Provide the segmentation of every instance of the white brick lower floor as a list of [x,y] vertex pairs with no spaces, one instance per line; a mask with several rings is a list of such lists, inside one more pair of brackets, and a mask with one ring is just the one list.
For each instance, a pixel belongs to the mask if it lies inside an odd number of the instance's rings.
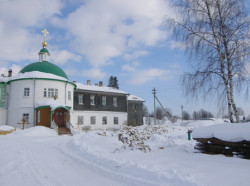
[[100,111],[71,111],[71,122],[75,129],[76,128],[81,128],[88,127],[92,129],[108,129],[119,128],[125,124],[127,123],[127,112],[120,112]]

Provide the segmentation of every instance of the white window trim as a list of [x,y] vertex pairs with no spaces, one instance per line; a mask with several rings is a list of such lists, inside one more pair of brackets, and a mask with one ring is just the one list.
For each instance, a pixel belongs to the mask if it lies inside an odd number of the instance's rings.
[[[77,124],[79,125],[83,125],[84,123],[84,117],[82,116],[78,116],[77,119]],[[80,118],[82,119],[79,119]],[[80,121],[81,121],[81,122],[80,123]]]
[[[79,105],[83,105],[83,104],[84,98],[83,100],[84,95],[82,94],[78,94],[78,103]],[[81,100],[81,102],[79,101]],[[80,98],[81,96],[81,99]]]
[[113,106],[116,107],[118,106],[117,99],[117,97],[113,97]]
[[[106,106],[107,104],[107,96],[102,96],[102,106]],[[105,101],[104,102],[104,100],[105,100]]]
[[30,95],[30,88],[29,87],[25,87],[24,90],[24,97],[29,97]]
[[[90,95],[90,105],[94,106],[95,104],[95,95]],[[93,103],[92,101],[93,99]]]
[[[96,123],[96,116],[91,116],[90,119],[90,123],[91,125],[95,125]],[[92,121],[92,119],[93,119],[93,120]],[[92,122],[93,121],[95,122]]]

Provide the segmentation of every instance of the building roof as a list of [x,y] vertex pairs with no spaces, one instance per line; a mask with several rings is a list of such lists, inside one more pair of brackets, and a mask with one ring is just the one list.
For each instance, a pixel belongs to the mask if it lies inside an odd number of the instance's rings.
[[0,82],[7,82],[16,80],[25,79],[34,78],[49,79],[60,80],[64,81],[68,81],[69,80],[63,77],[52,74],[50,74],[42,72],[36,71],[32,71],[34,72],[30,72],[20,73],[14,76],[10,77],[0,77]]
[[129,95],[129,93],[125,92],[115,88],[111,87],[100,86],[92,85],[85,85],[80,83],[76,83],[78,89],[80,89],[90,91],[102,92],[113,93],[124,94]]
[[[20,72],[20,73],[24,73],[36,71],[47,73],[62,77],[68,80],[68,78],[64,71],[59,67],[56,65],[46,61],[42,61],[44,62],[38,62],[32,63],[24,67]],[[44,49],[43,47],[42,51]]]
[[45,48],[42,48],[39,53],[48,53],[49,55],[49,51]]
[[128,100],[131,101],[139,101],[143,102],[145,101],[141,98],[134,95],[129,95]]

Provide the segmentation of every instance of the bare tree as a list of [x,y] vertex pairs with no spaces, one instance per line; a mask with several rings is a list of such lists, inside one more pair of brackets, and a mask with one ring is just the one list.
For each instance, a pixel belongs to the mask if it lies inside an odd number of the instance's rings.
[[148,109],[143,103],[142,108],[142,116],[145,117],[149,115]]
[[164,113],[162,109],[163,108],[157,107],[156,110],[156,119],[160,119],[159,120],[163,119],[164,115]]
[[191,61],[191,68],[193,68],[193,72],[185,73],[182,78],[182,86],[183,84],[187,96],[194,96],[201,95],[205,97],[209,95],[220,95],[224,94],[227,101],[228,114],[231,122],[234,123],[233,113],[236,118],[236,122],[239,122],[239,115],[234,98],[235,86],[238,92],[248,84],[247,77],[246,65],[249,55],[249,27],[250,21],[248,17],[247,12],[244,6],[244,0],[180,0],[176,8],[179,13],[180,17],[167,20],[173,28],[176,39],[183,42],[183,45],[192,58],[193,57],[197,60]]
[[183,111],[183,119],[185,120],[189,120],[190,119],[190,115],[187,111]]

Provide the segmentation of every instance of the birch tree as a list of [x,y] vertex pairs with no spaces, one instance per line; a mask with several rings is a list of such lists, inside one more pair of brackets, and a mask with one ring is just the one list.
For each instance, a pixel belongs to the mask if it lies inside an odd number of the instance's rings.
[[187,96],[193,96],[202,95],[204,96],[217,94],[218,95],[224,94],[226,99],[229,117],[231,122],[235,122],[233,115],[235,116],[237,122],[239,122],[239,116],[234,97],[234,93],[242,90],[247,85],[248,79],[248,73],[246,69],[246,66],[249,61],[249,18],[246,10],[244,6],[244,0],[180,0],[175,7],[178,13],[176,18],[169,19],[168,22],[173,27],[175,36],[177,41],[182,42],[184,47],[191,57],[190,67],[192,68],[192,72],[186,72],[182,78],[182,83]]

